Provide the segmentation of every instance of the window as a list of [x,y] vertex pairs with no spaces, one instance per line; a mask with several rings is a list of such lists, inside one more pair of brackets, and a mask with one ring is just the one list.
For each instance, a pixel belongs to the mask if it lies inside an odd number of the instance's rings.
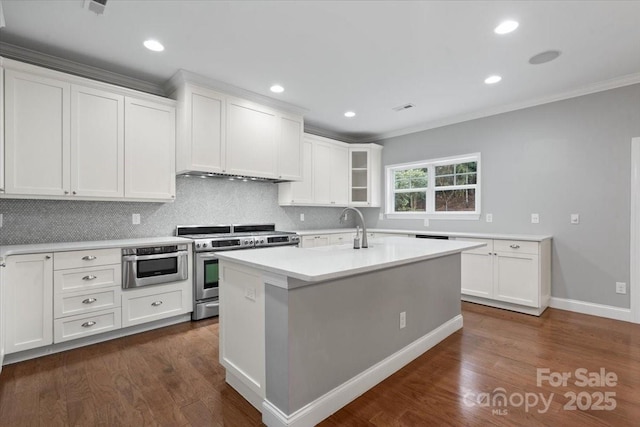
[[480,211],[480,153],[402,164],[386,166],[386,212],[388,218],[479,219]]

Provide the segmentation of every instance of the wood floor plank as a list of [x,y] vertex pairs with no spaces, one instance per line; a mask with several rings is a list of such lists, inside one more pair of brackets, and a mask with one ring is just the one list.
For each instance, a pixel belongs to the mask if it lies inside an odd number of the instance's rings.
[[[394,427],[442,425],[469,426],[560,425],[565,427],[616,426],[638,426],[640,410],[640,325],[549,309],[540,318],[473,304],[463,303],[465,327],[319,424],[325,427],[361,426]],[[189,322],[4,367],[0,377],[0,425],[5,426],[173,426],[217,426],[234,427],[261,426],[261,414],[225,382],[225,372],[218,360],[219,319],[207,319],[199,322]],[[537,385],[537,368],[547,368],[554,372],[574,371],[582,367],[593,373],[603,368],[618,375],[616,387],[578,387],[571,381],[565,386]],[[546,396],[555,395],[545,413],[512,404],[500,415],[493,406],[468,405],[464,398],[470,393],[490,395],[501,387],[509,394],[541,393]],[[614,391],[617,407],[613,411],[567,410],[565,393],[595,392]]]

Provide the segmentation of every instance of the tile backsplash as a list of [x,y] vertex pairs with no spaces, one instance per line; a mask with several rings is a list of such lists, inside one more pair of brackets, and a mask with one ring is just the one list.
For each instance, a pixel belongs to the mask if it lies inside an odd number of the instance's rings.
[[[208,179],[178,176],[176,184],[176,201],[172,203],[159,203],[4,199],[0,199],[0,211],[3,215],[3,223],[0,229],[0,245],[117,239],[174,235],[176,225],[241,223],[275,223],[278,230],[290,230],[351,227],[354,223],[340,224],[338,219],[341,208],[283,207],[278,206],[278,186],[272,183],[231,181],[223,179]],[[132,217],[134,213],[140,214],[141,221],[139,225],[132,225]],[[299,221],[300,213],[305,213],[305,222]]]

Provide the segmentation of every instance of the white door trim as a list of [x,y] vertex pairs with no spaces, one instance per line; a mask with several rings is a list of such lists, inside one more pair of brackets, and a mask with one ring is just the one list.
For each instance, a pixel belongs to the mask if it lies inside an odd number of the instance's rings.
[[630,287],[631,309],[633,322],[640,323],[640,137],[632,138],[631,149],[631,156],[632,160],[631,169],[631,216],[630,235],[631,239],[630,252],[630,265],[631,269],[630,280]]

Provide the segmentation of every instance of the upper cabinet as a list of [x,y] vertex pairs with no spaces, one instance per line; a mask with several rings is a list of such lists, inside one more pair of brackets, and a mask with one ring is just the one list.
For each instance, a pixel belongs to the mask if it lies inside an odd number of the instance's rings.
[[179,83],[173,95],[178,101],[178,124],[177,173],[221,174],[272,179],[290,181],[302,179],[302,148],[303,116],[284,112],[250,101],[218,92],[202,86],[189,83]]
[[5,126],[4,175],[4,197],[98,200],[172,201],[175,197],[175,101],[16,62],[5,60],[4,122]]
[[155,103],[127,97],[125,109],[125,120],[127,124],[125,131],[125,149],[126,167],[125,196],[129,198],[159,200],[175,198],[175,110],[173,106]]
[[381,152],[382,147],[374,144],[348,144],[334,140],[305,133],[303,149],[303,178],[301,182],[283,183],[279,184],[279,204],[285,206],[299,205],[304,206],[380,206]]
[[381,155],[382,147],[375,144],[352,144],[349,148],[349,205],[361,207],[379,207],[381,202]]

